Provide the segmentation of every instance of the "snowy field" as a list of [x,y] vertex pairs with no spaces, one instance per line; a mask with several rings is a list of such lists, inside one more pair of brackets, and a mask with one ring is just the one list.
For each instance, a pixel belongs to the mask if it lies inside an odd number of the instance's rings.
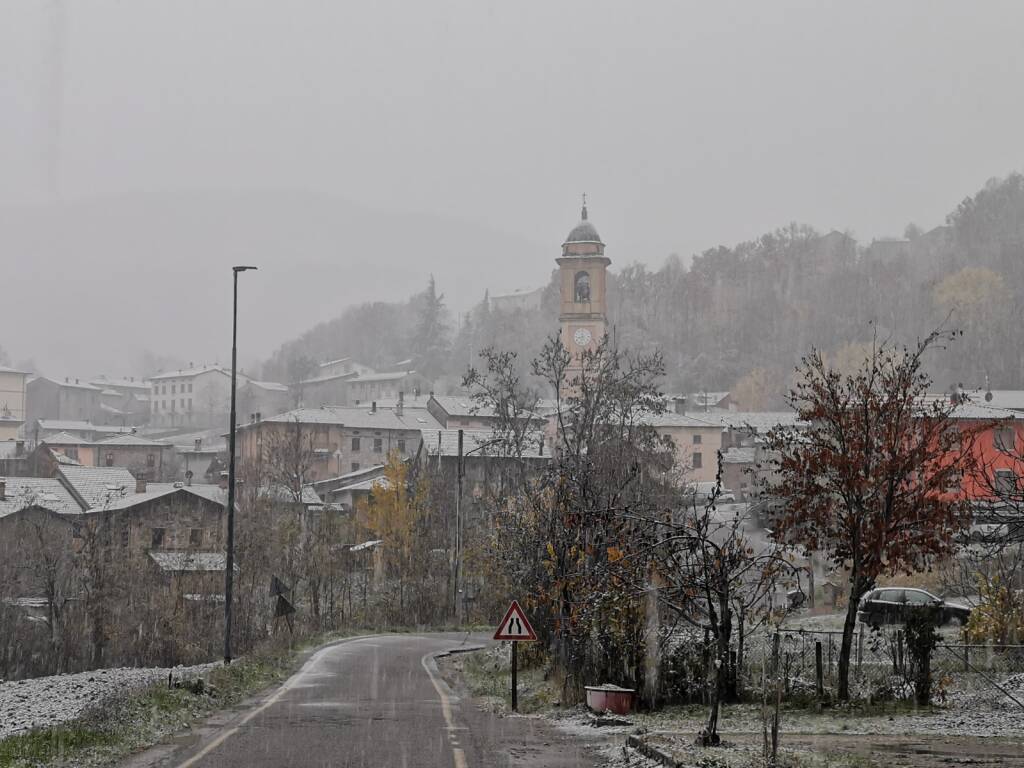
[[0,683],[0,739],[36,728],[50,727],[75,720],[91,707],[100,706],[110,700],[159,682],[166,683],[169,673],[176,679],[193,679],[220,665],[216,663],[189,667],[161,668],[127,668],[105,669],[73,674],[44,677]]

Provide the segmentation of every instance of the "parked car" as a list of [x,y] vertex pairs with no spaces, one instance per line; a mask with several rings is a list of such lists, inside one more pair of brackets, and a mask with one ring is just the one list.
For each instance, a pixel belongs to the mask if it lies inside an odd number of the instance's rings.
[[904,623],[908,617],[909,609],[915,606],[937,605],[942,607],[942,615],[941,624],[961,626],[967,623],[971,612],[970,607],[948,602],[922,589],[910,588],[895,588],[885,587],[872,590],[862,597],[857,616],[858,621],[874,626]]
[[[711,499],[715,491],[716,483],[711,481],[692,483],[687,489],[687,495],[695,499],[698,504],[704,504]],[[717,503],[736,503],[736,497],[733,490],[722,488],[717,498]]]

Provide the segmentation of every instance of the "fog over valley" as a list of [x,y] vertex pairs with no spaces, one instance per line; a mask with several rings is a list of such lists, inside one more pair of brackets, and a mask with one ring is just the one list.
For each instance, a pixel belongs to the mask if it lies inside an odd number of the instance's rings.
[[227,266],[245,260],[261,267],[242,291],[242,361],[251,368],[287,339],[361,301],[402,301],[434,274],[451,310],[464,312],[490,292],[545,285],[562,239],[577,217],[580,192],[587,191],[616,272],[634,261],[657,270],[672,253],[686,262],[707,248],[749,240],[794,221],[853,233],[860,242],[902,234],[909,221],[928,231],[988,179],[1019,168],[1022,118],[1015,39],[1024,11],[1015,3],[993,3],[993,14],[969,14],[957,3],[862,3],[824,9],[813,3],[731,4],[573,2],[509,6],[473,2],[348,4],[245,2],[12,2],[0,6],[0,258],[8,291],[0,311],[3,349],[51,375],[145,374],[143,357],[225,362],[228,347]]

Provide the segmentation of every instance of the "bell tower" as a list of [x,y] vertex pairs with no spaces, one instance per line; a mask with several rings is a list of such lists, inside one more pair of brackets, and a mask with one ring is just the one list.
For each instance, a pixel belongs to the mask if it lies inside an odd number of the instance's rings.
[[560,305],[561,341],[572,357],[568,378],[570,382],[577,376],[580,369],[580,355],[584,350],[597,348],[606,333],[606,271],[611,260],[604,255],[605,246],[593,224],[589,221],[585,195],[584,195],[580,222],[572,229],[562,246],[562,256],[556,260],[560,270]]

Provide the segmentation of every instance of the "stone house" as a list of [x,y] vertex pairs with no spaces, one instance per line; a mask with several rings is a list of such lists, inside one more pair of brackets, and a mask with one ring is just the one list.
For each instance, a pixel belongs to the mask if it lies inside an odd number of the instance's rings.
[[57,420],[102,423],[101,394],[103,389],[76,379],[67,378],[63,381],[44,377],[35,377],[26,383],[26,411],[25,420],[31,425],[40,420]]
[[172,479],[177,476],[178,464],[175,458],[175,449],[171,444],[146,438],[136,435],[120,435],[94,443],[90,446],[92,453],[91,466],[110,467],[124,467],[132,470],[137,477],[144,477],[148,480],[157,481]]
[[0,441],[13,440],[17,439],[19,431],[26,420],[26,402],[28,373],[0,365]]
[[236,435],[236,446],[240,474],[258,486],[280,481],[269,474],[274,467],[299,469],[306,484],[338,476],[385,462],[392,450],[405,458],[414,456],[419,449],[421,430],[441,427],[427,410],[401,407],[379,408],[372,404],[362,407],[342,407],[302,408],[239,426]]
[[[157,374],[149,378],[151,411],[150,422],[153,426],[202,429],[225,424],[230,410],[231,370],[218,365],[205,365]],[[249,379],[239,374],[238,381],[239,386]]]

